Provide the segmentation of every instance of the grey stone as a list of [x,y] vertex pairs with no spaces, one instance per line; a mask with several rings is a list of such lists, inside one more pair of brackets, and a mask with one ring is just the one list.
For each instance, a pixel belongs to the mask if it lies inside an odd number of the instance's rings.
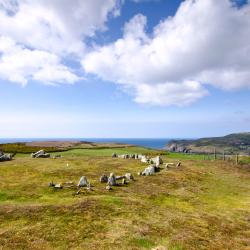
[[106,183],[110,186],[115,186],[116,184],[116,178],[114,174],[115,173],[111,173],[108,179],[108,183]]
[[32,153],[31,156],[33,158],[49,158],[50,156],[51,155],[47,153],[43,150],[40,150],[35,153]]
[[156,166],[157,167],[161,166],[159,165],[163,163],[163,161],[160,156],[158,156],[156,157],[151,159],[151,163],[154,163]]
[[62,189],[63,188],[61,184],[56,184],[55,183],[54,188],[58,189]]
[[7,161],[13,160],[12,159],[12,154],[2,154],[0,157],[0,162]]
[[108,176],[104,174],[100,177],[100,182],[103,183],[107,183],[108,181]]
[[134,180],[134,178],[132,174],[130,173],[126,173],[125,175],[126,179],[130,181],[130,180]]
[[84,176],[82,176],[79,181],[78,185],[76,186],[81,187],[87,187],[89,183],[88,182],[86,177]]
[[146,167],[142,173],[142,175],[148,176],[153,175],[154,175],[156,171],[156,166],[155,165],[151,165],[147,167],[147,169]]
[[112,158],[116,158],[117,156],[116,152],[115,154],[114,152],[112,155]]

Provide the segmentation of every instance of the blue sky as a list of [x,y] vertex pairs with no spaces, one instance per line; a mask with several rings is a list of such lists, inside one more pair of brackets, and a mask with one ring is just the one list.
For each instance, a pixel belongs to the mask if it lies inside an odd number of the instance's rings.
[[[158,137],[171,138],[217,136],[235,132],[249,131],[250,123],[250,72],[250,53],[250,4],[246,1],[231,2],[224,0],[219,3],[215,0],[179,1],[122,1],[108,0],[104,1],[94,0],[86,4],[67,0],[57,1],[50,5],[47,0],[39,0],[35,3],[28,0],[12,1],[0,0],[0,81],[1,91],[0,104],[2,108],[0,123],[0,137],[22,138],[27,137],[63,138],[92,137]],[[69,7],[77,11],[71,16],[67,11]],[[92,16],[89,21],[83,18],[85,12]],[[22,21],[19,27],[19,17]],[[30,25],[31,20],[35,25]]]

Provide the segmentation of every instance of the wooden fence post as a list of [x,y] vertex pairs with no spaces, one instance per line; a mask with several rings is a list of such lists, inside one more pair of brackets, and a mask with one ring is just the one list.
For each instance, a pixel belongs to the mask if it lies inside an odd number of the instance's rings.
[[236,165],[238,165],[239,160],[238,153],[236,153],[236,160],[235,158],[236,162]]
[[214,148],[214,159],[215,161],[217,157],[216,152],[216,148]]

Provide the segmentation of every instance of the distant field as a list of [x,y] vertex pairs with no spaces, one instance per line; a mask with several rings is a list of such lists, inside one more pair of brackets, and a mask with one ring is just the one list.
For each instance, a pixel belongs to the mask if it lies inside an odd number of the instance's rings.
[[[154,176],[144,177],[137,176],[137,172],[142,170],[148,165],[132,159],[111,159],[111,153],[141,153],[151,155],[163,153],[158,151],[137,147],[123,147],[125,148],[81,149],[73,149],[59,153],[64,157],[56,159],[33,159],[27,154],[18,154],[13,161],[0,163],[0,249],[155,249],[160,246],[167,250],[196,249],[218,249],[247,250],[250,244],[249,237],[250,227],[249,223],[250,203],[250,176],[249,167],[243,168],[237,167],[230,162],[203,160],[202,155],[168,154],[164,153],[162,157],[164,161],[176,163],[181,159],[182,165],[179,169],[162,170]],[[136,181],[124,186],[116,187],[110,192],[105,189],[105,184],[99,183],[100,174],[111,172],[119,175],[130,172],[136,177]],[[86,176],[93,186],[93,191],[87,191],[74,197],[75,189],[54,190],[48,187],[48,183],[52,181],[59,183],[70,181],[77,183],[82,174]]]

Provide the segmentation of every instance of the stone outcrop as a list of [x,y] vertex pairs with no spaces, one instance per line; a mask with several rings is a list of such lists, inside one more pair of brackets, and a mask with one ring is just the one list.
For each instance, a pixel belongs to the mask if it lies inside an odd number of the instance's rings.
[[171,143],[167,145],[166,148],[167,151],[181,153],[187,153],[192,152],[190,151],[192,150],[187,147],[183,145],[175,143]]

